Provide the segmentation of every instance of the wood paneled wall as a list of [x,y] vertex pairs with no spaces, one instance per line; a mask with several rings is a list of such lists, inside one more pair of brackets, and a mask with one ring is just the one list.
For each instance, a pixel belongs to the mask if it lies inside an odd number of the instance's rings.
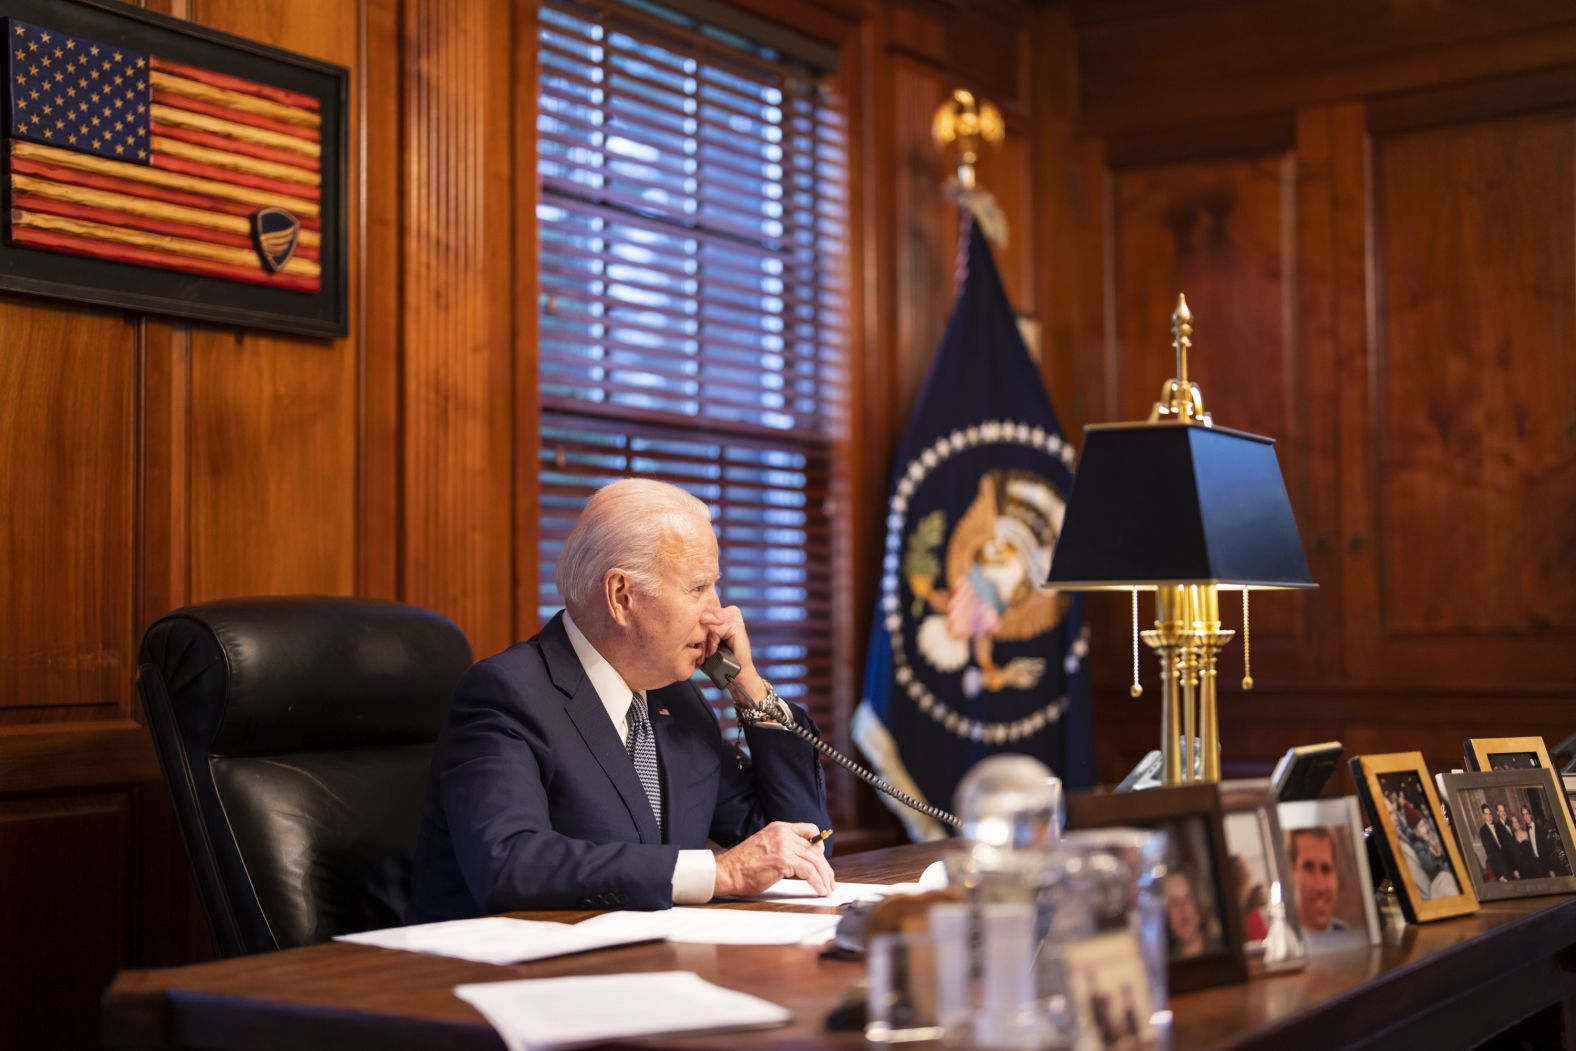
[[[1007,212],[1013,240],[997,257],[1017,308],[1041,320],[1044,372],[1066,425],[1142,416],[1170,371],[1166,321],[1176,290],[1186,290],[1198,318],[1196,373],[1220,422],[1275,435],[1319,591],[1254,604],[1255,694],[1227,691],[1224,755],[1235,769],[1259,768],[1290,743],[1339,736],[1355,751],[1418,747],[1443,764],[1470,732],[1565,734],[1575,672],[1576,357],[1571,352],[1576,206],[1576,18],[1557,0],[1465,8],[1453,3],[1155,0],[1039,5],[941,0],[735,1],[839,47],[851,114],[851,482],[838,503],[852,537],[838,612],[843,705],[858,694],[891,457],[950,308],[959,223],[940,186],[949,168],[928,141],[932,109],[956,85],[978,90],[1004,108],[1010,136],[979,168]],[[535,628],[535,4],[529,0],[148,0],[169,13],[339,63],[351,69],[351,334],[337,342],[286,338],[16,297],[0,297],[0,544],[8,569],[0,615],[0,1045],[92,1046],[97,995],[117,967],[179,962],[202,954],[207,937],[131,685],[139,633],[157,615],[190,601],[244,594],[308,592],[401,598],[451,615],[484,653]],[[1157,736],[1152,703],[1126,699],[1124,608],[1095,602],[1098,730],[1104,773],[1119,775]],[[849,789],[838,824],[883,824],[879,806]]]
[[[1576,729],[1576,598],[1576,361],[1571,332],[1575,301],[1576,11],[1554,2],[1468,9],[1442,2],[1384,5],[1263,0],[1229,5],[1134,1],[1070,6],[1041,16],[1035,39],[1078,63],[1076,142],[1061,160],[1074,174],[1061,206],[1082,216],[1075,230],[1051,231],[1051,240],[1070,239],[1083,263],[1079,296],[1047,307],[1075,335],[1056,352],[1069,355],[1081,421],[1142,418],[1172,371],[1167,317],[1180,290],[1196,314],[1192,370],[1218,423],[1273,435],[1319,591],[1257,596],[1252,609],[1254,692],[1239,690],[1241,640],[1224,653],[1223,750],[1228,772],[1262,772],[1290,744],[1340,738],[1351,753],[1421,749],[1436,770],[1459,766],[1464,737],[1543,734],[1551,745]],[[1153,698],[1128,699],[1126,601],[1097,598],[1098,719],[1102,774],[1114,779],[1159,739]],[[1241,627],[1235,602],[1227,604],[1227,627]]]

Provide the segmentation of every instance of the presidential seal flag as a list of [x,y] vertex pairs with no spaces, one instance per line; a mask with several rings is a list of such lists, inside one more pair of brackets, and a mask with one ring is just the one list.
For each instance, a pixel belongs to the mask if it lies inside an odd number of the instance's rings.
[[[1049,765],[1070,787],[1092,784],[1093,766],[1082,598],[1042,590],[1061,525],[1076,455],[1064,439],[1039,373],[1028,354],[978,223],[970,226],[966,272],[951,318],[899,451],[887,507],[883,563],[862,701],[854,717],[854,738],[884,778],[933,805],[949,808],[958,779],[978,760],[1001,751],[1030,754]],[[940,822],[894,804],[914,839],[937,838],[947,832]]]

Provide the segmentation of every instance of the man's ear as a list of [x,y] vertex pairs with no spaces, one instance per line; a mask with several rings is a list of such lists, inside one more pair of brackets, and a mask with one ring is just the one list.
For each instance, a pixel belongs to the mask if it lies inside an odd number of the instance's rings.
[[622,628],[630,627],[632,620],[633,581],[623,569],[614,568],[607,571],[603,579],[605,601],[609,616],[614,623]]

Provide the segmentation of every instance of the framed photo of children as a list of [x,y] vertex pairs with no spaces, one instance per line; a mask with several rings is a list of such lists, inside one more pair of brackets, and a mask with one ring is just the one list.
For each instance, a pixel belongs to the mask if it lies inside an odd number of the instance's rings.
[[1247,976],[1241,920],[1226,852],[1219,795],[1214,784],[1153,789],[1140,792],[1097,794],[1074,794],[1067,796],[1068,829],[1079,830],[1129,825],[1168,833],[1164,878],[1160,881],[1166,927],[1169,983],[1172,992],[1183,992],[1243,979]]
[[[1464,757],[1468,771],[1480,771],[1515,769],[1555,769],[1543,739],[1537,736],[1502,738],[1476,738],[1467,740],[1464,745]],[[1566,830],[1576,839],[1576,820],[1566,821]],[[1475,816],[1472,821],[1463,823],[1475,824]]]
[[1563,814],[1567,805],[1562,788],[1548,768],[1515,768],[1506,770],[1445,774],[1444,779],[1447,800],[1456,817],[1455,832],[1476,895],[1484,901],[1576,891],[1576,871],[1572,871],[1576,849]]
[[1454,837],[1447,833],[1441,806],[1420,751],[1356,757],[1349,761],[1362,803],[1372,825],[1389,878],[1394,882],[1403,912],[1409,922],[1427,921],[1476,912],[1479,904]]

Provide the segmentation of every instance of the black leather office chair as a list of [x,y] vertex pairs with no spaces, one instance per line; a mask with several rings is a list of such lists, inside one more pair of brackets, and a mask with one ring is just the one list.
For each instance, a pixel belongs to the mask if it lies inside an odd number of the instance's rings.
[[456,625],[435,613],[403,605],[358,599],[293,597],[231,600],[188,606],[166,616],[147,629],[139,660],[139,689],[220,955],[231,956],[315,943],[341,934],[402,923],[432,747],[452,691],[471,660],[471,647]]

